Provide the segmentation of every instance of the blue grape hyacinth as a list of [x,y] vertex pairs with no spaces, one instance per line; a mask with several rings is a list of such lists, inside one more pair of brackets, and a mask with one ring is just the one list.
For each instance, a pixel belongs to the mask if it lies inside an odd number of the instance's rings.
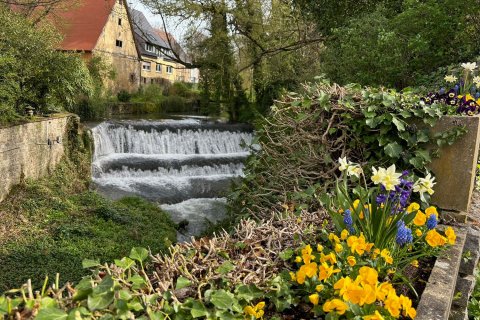
[[[409,235],[408,230],[405,226],[404,224],[399,224],[399,225],[396,237],[396,243],[400,245],[402,245],[406,244],[409,239]],[[411,231],[410,232],[411,234]]]
[[431,214],[428,220],[426,225],[428,230],[430,230],[434,229],[437,225],[437,218],[435,214]]
[[348,208],[345,212],[345,215],[343,221],[345,225],[346,225],[349,230],[350,233],[353,233],[354,231],[353,224],[353,220],[351,216],[351,212]]

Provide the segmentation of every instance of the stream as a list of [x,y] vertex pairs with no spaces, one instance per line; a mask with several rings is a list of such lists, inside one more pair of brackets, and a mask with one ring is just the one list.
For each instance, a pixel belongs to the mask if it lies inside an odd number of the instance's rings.
[[190,222],[186,228],[178,232],[177,241],[189,241],[191,236],[197,236],[205,228],[205,218],[213,222],[225,218],[226,193],[232,180],[242,176],[246,158],[249,154],[247,149],[241,146],[243,141],[249,146],[253,138],[253,128],[245,124],[231,124],[199,116],[170,116],[171,119],[113,119],[94,125],[92,129],[95,145],[92,164],[92,180],[98,192],[109,199],[116,200],[129,196],[138,196],[148,201],[159,203],[160,208],[170,214],[176,223],[185,219]]

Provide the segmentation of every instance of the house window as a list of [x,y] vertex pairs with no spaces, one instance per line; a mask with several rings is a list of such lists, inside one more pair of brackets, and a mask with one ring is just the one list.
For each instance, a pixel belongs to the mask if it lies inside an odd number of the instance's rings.
[[146,71],[151,71],[151,63],[149,62],[144,62],[143,65],[143,70]]
[[173,69],[172,66],[166,66],[166,73],[168,74],[172,74]]
[[157,63],[156,67],[156,71],[157,73],[161,73],[162,71],[162,67],[161,69],[162,65]]
[[155,52],[153,45],[146,43],[145,47],[146,49],[146,51],[151,52]]
[[146,84],[146,78],[144,78],[144,84]]
[[123,42],[120,40],[116,40],[116,46],[121,48],[123,46]]
[[122,24],[122,20],[120,17],[118,20],[118,25],[121,26]]
[[154,82],[154,79],[151,79],[151,84],[155,83]]
[[191,77],[191,81],[192,83],[196,83],[196,77]]

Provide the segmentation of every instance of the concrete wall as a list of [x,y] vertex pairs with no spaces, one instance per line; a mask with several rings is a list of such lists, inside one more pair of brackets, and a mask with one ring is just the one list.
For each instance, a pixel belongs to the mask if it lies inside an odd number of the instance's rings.
[[[71,114],[63,114],[52,118],[45,118],[31,123],[4,128],[0,128],[0,202],[4,199],[12,187],[20,183],[22,178],[30,178],[37,179],[47,175],[60,161],[64,153],[64,147],[63,142],[67,142],[67,124],[74,118],[79,118]],[[56,142],[57,137],[62,137],[62,143]],[[48,138],[53,142],[48,146]]]
[[[101,34],[94,49],[92,50],[93,56],[102,56],[106,61],[110,62],[115,66],[117,73],[117,78],[114,80],[107,80],[106,85],[114,94],[123,89],[132,92],[136,91],[139,87],[141,74],[141,64],[136,46],[132,29],[124,0],[118,0],[115,5]],[[122,47],[117,46],[117,40],[122,41]],[[118,23],[121,18],[121,24]]]

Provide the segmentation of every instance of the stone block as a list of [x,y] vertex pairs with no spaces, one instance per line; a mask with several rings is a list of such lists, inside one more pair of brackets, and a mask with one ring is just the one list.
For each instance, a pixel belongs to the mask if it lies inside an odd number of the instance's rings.
[[480,117],[476,116],[472,117],[464,116],[461,117],[445,116],[438,120],[434,127],[430,129],[431,137],[439,132],[443,132],[455,125],[454,121],[459,124],[466,125],[468,132],[465,134],[452,145],[444,145],[439,152],[440,158],[432,158],[431,168],[436,178],[435,192],[432,196],[431,201],[442,209],[467,212],[469,207],[474,186],[475,177],[480,137]]
[[461,308],[453,307],[450,312],[449,320],[468,320],[468,309],[466,308]]
[[470,252],[470,258],[466,263],[462,260],[459,272],[463,275],[474,275],[476,268],[480,258],[480,232],[472,227],[468,231],[464,248],[464,253]]
[[459,293],[461,293],[461,296],[459,298],[452,301],[452,305],[458,308],[467,308],[470,296],[475,286],[475,277],[472,275],[468,275],[464,277],[458,276],[456,286],[455,293],[454,297],[455,296]]
[[466,212],[461,212],[444,210],[443,209],[442,214],[444,219],[450,220],[454,220],[457,222],[462,223],[466,223],[468,216]]
[[467,232],[464,228],[460,228],[454,227],[457,237],[455,245],[449,250],[444,252],[436,261],[431,273],[426,287],[420,299],[417,309],[417,313],[416,320],[446,320],[449,316],[456,285],[463,249],[465,243]]

